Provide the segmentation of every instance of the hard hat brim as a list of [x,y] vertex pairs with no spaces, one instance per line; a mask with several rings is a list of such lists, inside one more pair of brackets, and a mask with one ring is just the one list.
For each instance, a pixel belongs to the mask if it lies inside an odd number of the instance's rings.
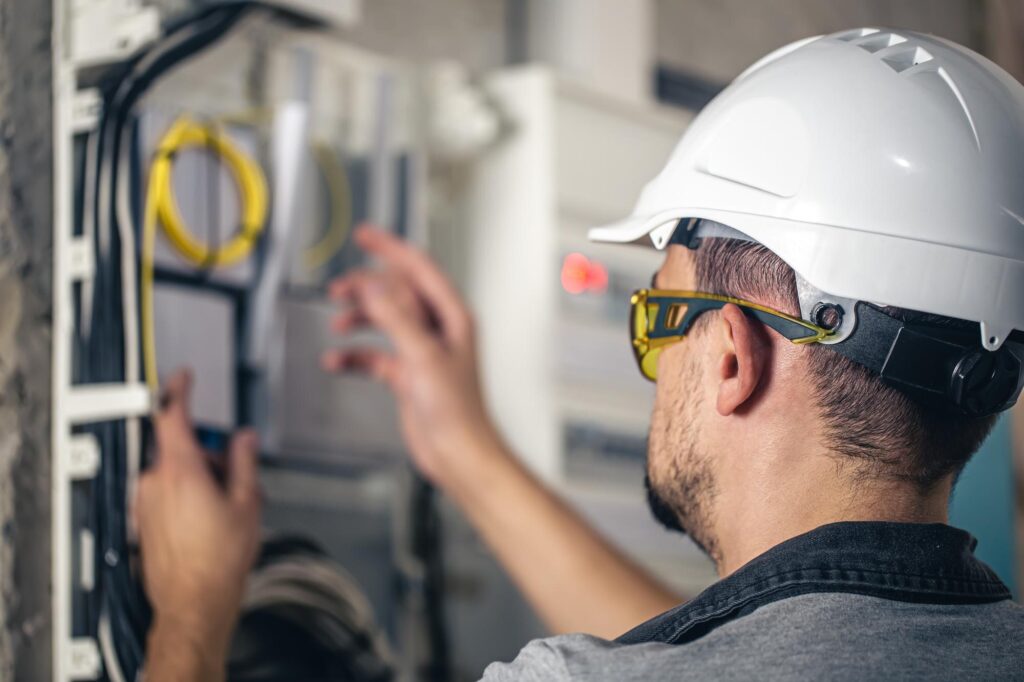
[[1001,255],[967,250],[946,244],[925,242],[831,225],[809,223],[741,212],[679,207],[649,216],[637,216],[589,230],[588,237],[595,242],[641,245],[660,250],[666,248],[680,220],[694,218],[714,221],[732,228],[771,250],[812,285],[833,295],[972,321],[981,323],[982,345],[989,350],[996,350],[1014,329],[1024,329],[1024,307],[1008,311],[1005,302],[1013,300],[1013,293],[1024,289],[1024,263]]
[[652,229],[648,227],[649,219],[645,217],[631,217],[627,219],[595,227],[588,230],[588,239],[593,242],[604,243],[631,244],[636,243],[654,246],[648,237]]

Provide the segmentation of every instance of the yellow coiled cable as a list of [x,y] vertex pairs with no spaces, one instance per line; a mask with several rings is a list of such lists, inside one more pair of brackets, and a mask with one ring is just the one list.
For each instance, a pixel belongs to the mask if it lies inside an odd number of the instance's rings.
[[[182,116],[174,122],[160,141],[149,174],[144,211],[141,286],[142,339],[144,367],[147,384],[155,393],[158,385],[153,303],[154,265],[157,224],[161,225],[168,241],[184,259],[200,268],[221,267],[236,264],[249,255],[263,231],[268,211],[268,194],[266,178],[259,164],[243,152],[215,124],[198,122],[187,116]],[[232,176],[238,189],[241,206],[240,229],[234,237],[222,246],[213,249],[196,239],[182,220],[173,192],[172,173],[175,153],[189,147],[201,147],[210,149],[219,156]]]
[[329,227],[322,237],[305,251],[305,265],[310,270],[316,270],[324,266],[343,248],[352,227],[352,200],[351,187],[345,169],[330,146],[325,144],[317,144],[312,147],[316,162],[326,184],[331,208]]
[[[351,185],[345,166],[339,159],[334,147],[326,142],[320,141],[310,145],[313,157],[326,186],[330,208],[330,218],[326,232],[313,244],[306,248],[304,254],[304,264],[308,270],[315,271],[327,265],[334,256],[342,250],[352,229],[352,192]],[[222,122],[244,125],[264,125],[270,120],[267,110],[254,109],[224,117]]]

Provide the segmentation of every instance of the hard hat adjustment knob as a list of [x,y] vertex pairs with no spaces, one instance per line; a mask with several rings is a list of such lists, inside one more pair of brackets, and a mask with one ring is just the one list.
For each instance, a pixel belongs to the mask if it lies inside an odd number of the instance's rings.
[[964,354],[954,368],[950,381],[948,396],[965,414],[972,416],[983,416],[995,413],[1005,409],[1014,402],[1020,390],[1022,365],[1016,355],[1006,348],[993,352],[978,348]]
[[835,303],[821,302],[817,302],[813,308],[811,314],[811,322],[818,326],[828,330],[834,330],[840,327],[843,321],[844,313],[843,307]]

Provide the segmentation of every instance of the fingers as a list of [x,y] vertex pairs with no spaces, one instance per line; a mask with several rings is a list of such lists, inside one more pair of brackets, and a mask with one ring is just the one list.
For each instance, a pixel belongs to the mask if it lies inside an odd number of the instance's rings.
[[349,303],[351,307],[341,312],[332,322],[332,328],[339,333],[344,333],[360,326],[366,325],[370,321],[366,313],[367,293],[373,283],[384,282],[389,295],[393,298],[404,313],[424,326],[430,326],[430,315],[410,283],[394,271],[360,269],[352,272],[332,282],[329,289],[329,296],[338,303]]
[[254,431],[244,428],[233,435],[229,448],[228,455],[229,463],[226,487],[228,496],[237,504],[246,507],[258,504],[260,496],[258,470],[258,439]]
[[[337,301],[347,301],[353,305],[333,318],[331,326],[336,333],[345,334],[360,327],[376,325],[384,332],[390,334],[391,327],[377,322],[382,319],[386,321],[397,315],[416,325],[433,341],[427,314],[411,287],[394,273],[366,270],[357,270],[333,282],[330,287],[330,296]],[[348,348],[325,351],[321,357],[321,366],[325,371],[337,373],[351,371],[368,376],[380,382],[392,384],[397,375],[397,358],[392,354],[380,348]],[[392,306],[385,304],[384,317],[370,317],[369,308],[373,304],[373,287],[383,289],[383,294],[391,300]]]
[[357,294],[361,286],[364,286],[366,280],[376,274],[374,271],[366,269],[356,269],[343,276],[338,278],[331,282],[328,288],[328,294],[331,299],[338,302],[344,301],[357,302],[358,298]]
[[157,416],[158,421],[164,423],[186,423],[190,421],[190,400],[193,378],[190,369],[179,369],[174,372],[165,383],[161,393]]
[[387,335],[400,356],[414,360],[422,359],[433,354],[439,349],[438,340],[416,315],[403,305],[392,284],[386,280],[372,280],[366,287],[364,294],[364,307],[366,316],[372,324]]
[[386,334],[402,355],[416,356],[436,346],[426,313],[411,287],[393,273],[362,270],[334,282],[331,286],[331,296],[337,300],[348,300],[354,307],[340,314],[332,323],[332,327],[341,332],[347,331],[360,324],[370,324]]
[[158,450],[157,465],[165,464],[180,465],[202,465],[202,453],[195,438],[190,412],[190,395],[192,383],[191,373],[186,370],[179,370],[169,378],[161,395],[159,408],[152,418]]
[[321,358],[321,365],[325,371],[334,372],[352,371],[366,375],[380,382],[395,386],[398,376],[398,361],[393,355],[383,350],[374,348],[352,348],[348,349],[337,349],[326,351]]
[[387,265],[408,279],[438,317],[448,340],[457,343],[466,343],[471,335],[471,320],[459,294],[447,277],[427,255],[387,232],[363,226],[356,232],[355,239],[363,249],[379,258]]
[[332,320],[331,329],[338,334],[345,334],[367,325],[369,321],[364,312],[357,308],[352,308],[336,315]]

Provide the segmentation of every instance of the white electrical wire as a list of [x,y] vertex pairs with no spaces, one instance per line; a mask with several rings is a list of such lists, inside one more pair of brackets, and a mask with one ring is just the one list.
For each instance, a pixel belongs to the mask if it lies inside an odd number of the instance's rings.
[[[98,152],[99,138],[98,131],[94,130],[88,134],[86,145],[85,162],[83,185],[83,210],[82,219],[83,237],[87,243],[91,243],[95,236],[95,210],[97,174],[95,169]],[[88,340],[91,333],[91,329],[94,287],[92,278],[86,278],[82,280],[81,293],[81,326],[83,337]]]
[[[122,294],[124,345],[125,353],[125,382],[129,384],[140,382],[139,327],[137,295],[138,289],[134,224],[131,207],[129,166],[131,158],[131,128],[126,126],[122,136],[120,166],[116,191],[116,206],[121,244]],[[126,504],[129,512],[126,516],[126,533],[129,544],[135,544],[137,540],[137,529],[132,521],[134,517],[133,510],[138,477],[141,466],[141,424],[139,418],[133,417],[126,420],[126,469],[125,488]]]
[[[311,607],[321,609],[329,604],[338,607],[337,614],[356,631],[373,630],[373,613],[371,605],[351,576],[336,564],[330,564],[320,559],[303,557],[302,559],[276,562],[254,573],[251,579],[252,585],[245,601],[245,607],[249,609],[263,608],[284,601],[305,603]],[[329,590],[323,599],[307,600],[308,592],[299,590],[297,586],[307,586],[313,591],[320,593]]]
[[125,677],[118,661],[114,645],[109,613],[104,605],[99,620],[99,625],[98,636],[99,644],[104,661],[105,671],[112,682],[126,682]]
[[[105,122],[107,135],[102,144],[104,153],[100,153],[99,134],[96,134],[95,155],[102,159],[97,172],[93,170],[98,165],[95,156],[87,166],[87,174],[94,175],[96,204],[87,189],[88,209],[84,216],[83,228],[93,235],[101,253],[108,253],[110,248],[112,191],[116,189],[115,204],[121,226],[119,234],[122,240],[122,286],[124,297],[125,377],[127,382],[138,381],[138,323],[135,299],[138,284],[135,275],[135,255],[133,225],[129,196],[130,191],[128,170],[130,127],[126,125],[123,132],[121,158],[111,161],[114,143],[112,126]],[[141,456],[141,429],[138,419],[129,419],[126,424],[126,506],[133,503]],[[98,639],[106,671],[112,682],[127,682],[117,658],[108,609],[104,607],[100,617]],[[188,39],[198,30],[194,27],[189,27],[167,40],[138,62],[131,73],[123,80],[114,97],[115,102],[136,75],[145,71],[156,60]],[[119,163],[118,188],[111,188],[113,162]],[[137,535],[126,514],[126,534],[130,541]],[[92,309],[91,292],[87,292],[89,301],[87,311]],[[94,209],[98,206],[99,222],[94,219]]]
[[370,644],[369,652],[391,667],[395,664],[396,658],[387,639],[376,623],[372,606],[354,578],[339,565],[325,558],[310,556],[301,556],[273,562],[250,575],[242,608],[245,613],[280,605],[304,606],[312,611],[323,612],[337,617],[351,635],[364,635]]

